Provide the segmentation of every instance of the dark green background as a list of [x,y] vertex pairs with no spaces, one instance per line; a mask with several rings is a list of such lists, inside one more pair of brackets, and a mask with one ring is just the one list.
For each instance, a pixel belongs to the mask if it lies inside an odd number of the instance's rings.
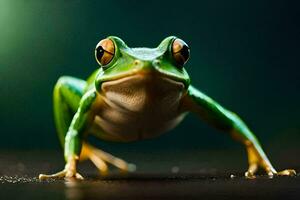
[[[139,46],[154,47],[167,36],[176,35],[185,40],[191,47],[191,58],[186,67],[190,74],[193,84],[226,107],[236,112],[244,119],[265,145],[284,147],[299,145],[300,126],[299,113],[300,109],[299,80],[299,43],[300,27],[298,16],[300,6],[284,1],[279,2],[271,1],[203,1],[108,1],[88,1],[70,0],[66,1],[0,0],[0,121],[1,129],[0,149],[57,149],[59,145],[54,128],[52,112],[52,89],[57,79],[63,75],[70,75],[85,79],[97,66],[93,55],[94,47],[99,40],[109,35],[118,35],[131,47]],[[237,147],[225,134],[221,134],[200,121],[194,115],[189,115],[181,125],[169,133],[157,139],[129,144],[117,144],[109,143],[103,144],[113,148],[125,150],[178,149],[226,148]]]

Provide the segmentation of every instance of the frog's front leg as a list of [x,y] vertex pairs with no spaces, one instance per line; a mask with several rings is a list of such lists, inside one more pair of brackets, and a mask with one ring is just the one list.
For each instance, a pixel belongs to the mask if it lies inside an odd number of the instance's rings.
[[[68,134],[71,126],[72,118],[73,120],[77,119],[80,114],[76,114],[83,109],[82,108],[79,110],[80,106],[86,106],[86,103],[81,103],[81,99],[85,99],[86,97],[83,98],[84,90],[86,87],[86,81],[72,77],[68,76],[62,76],[57,82],[54,88],[53,96],[54,116],[55,123],[57,131],[62,147],[64,147],[66,143],[66,139],[70,137],[66,135]],[[132,170],[134,166],[129,164],[121,159],[94,147],[85,142],[83,142],[79,159],[81,161],[88,159],[92,161],[102,174],[106,174],[108,170],[108,167],[106,163],[110,163],[124,171],[128,171]],[[48,175],[40,174],[39,179],[71,177],[74,176],[79,179],[82,178],[79,174],[76,174],[76,164],[78,160],[78,156],[71,156],[70,158],[66,158],[67,163],[64,170],[54,174]],[[81,137],[81,140],[85,139]],[[87,116],[89,113],[87,111]],[[88,115],[91,117],[93,115]],[[85,120],[83,117],[83,122]]]
[[189,86],[188,93],[183,100],[183,109],[193,112],[197,113],[200,117],[210,124],[219,129],[229,133],[233,136],[232,137],[243,143],[246,147],[248,155],[249,168],[245,174],[246,178],[255,178],[255,174],[259,167],[263,168],[269,176],[278,175],[287,175],[291,176],[296,174],[295,170],[289,169],[278,172],[276,171],[268,159],[261,146],[253,133],[249,129],[243,121],[235,114],[227,110],[220,105],[216,102],[192,86]]
[[40,174],[39,178],[42,179],[57,177],[65,177],[69,178],[73,177],[78,179],[82,179],[82,177],[79,173],[78,175],[76,167],[80,156],[83,140],[83,136],[90,124],[93,120],[94,116],[90,109],[96,97],[96,91],[92,90],[84,94],[80,102],[77,110],[72,120],[65,137],[64,144],[64,155],[66,162],[65,168],[61,171],[55,174],[49,175]]

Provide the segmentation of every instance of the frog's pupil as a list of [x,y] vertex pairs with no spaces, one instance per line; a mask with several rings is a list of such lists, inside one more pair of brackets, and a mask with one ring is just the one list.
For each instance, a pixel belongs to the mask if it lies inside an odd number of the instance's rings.
[[104,48],[103,50],[102,46],[99,46],[97,49],[97,57],[99,61],[102,57],[104,53]]
[[189,53],[189,49],[188,46],[184,45],[183,45],[182,49],[180,51],[181,55],[184,57],[185,61],[188,60],[190,52]]

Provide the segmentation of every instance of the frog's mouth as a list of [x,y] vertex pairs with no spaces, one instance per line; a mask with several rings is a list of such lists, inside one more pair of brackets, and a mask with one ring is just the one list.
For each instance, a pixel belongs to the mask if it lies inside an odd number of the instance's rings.
[[150,82],[151,85],[151,79],[152,81],[157,80],[169,80],[170,83],[176,84],[176,83],[184,86],[185,89],[187,89],[189,85],[189,80],[184,79],[180,76],[160,70],[161,69],[151,70],[140,70],[136,69],[138,70],[132,70],[127,72],[121,73],[116,76],[117,75],[108,75],[102,76],[104,75],[100,74],[101,78],[101,80],[96,83],[97,88],[101,88],[104,83],[117,81],[122,82],[130,81],[132,79],[139,77],[144,80]]
[[136,73],[130,75],[122,76],[112,80],[102,82],[101,86],[101,90],[104,92],[108,91],[110,87],[118,87],[123,89],[128,88],[136,88],[134,89],[142,88],[146,90],[152,88],[156,88],[156,90],[162,90],[162,88],[166,88],[182,90],[185,88],[185,84],[180,81],[174,80],[174,79],[167,76],[163,76],[152,73]]

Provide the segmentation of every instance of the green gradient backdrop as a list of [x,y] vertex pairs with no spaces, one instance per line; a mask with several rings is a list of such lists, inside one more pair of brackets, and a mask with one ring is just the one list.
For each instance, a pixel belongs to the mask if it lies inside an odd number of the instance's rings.
[[[274,142],[280,145],[285,141],[297,146],[300,133],[299,114],[300,109],[299,80],[299,45],[300,25],[298,17],[298,6],[284,1],[280,3],[260,1],[230,1],[131,1],[75,1],[0,0],[0,115],[1,131],[0,148],[11,149],[15,148],[28,149],[42,148],[57,149],[58,143],[53,123],[52,110],[52,89],[59,76],[68,75],[85,78],[98,67],[93,56],[94,47],[99,40],[109,35],[118,35],[130,46],[140,46],[155,47],[167,35],[177,35],[186,41],[191,47],[191,58],[187,66],[192,79],[193,84],[230,109],[236,112],[248,123],[264,144]],[[189,115],[185,121],[176,129],[158,139],[130,144],[115,144],[116,148],[148,149],[155,148],[222,148],[237,145],[226,136],[202,123],[194,115]]]

